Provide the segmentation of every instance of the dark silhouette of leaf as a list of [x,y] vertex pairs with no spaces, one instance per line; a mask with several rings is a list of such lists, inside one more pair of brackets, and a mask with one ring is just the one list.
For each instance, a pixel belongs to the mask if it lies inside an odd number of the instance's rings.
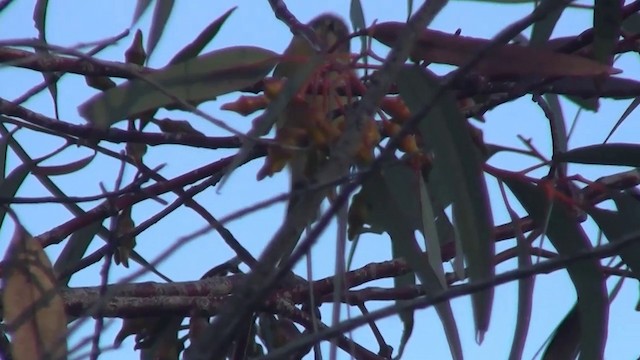
[[[442,187],[447,189],[453,201],[453,220],[456,234],[462,245],[462,249],[467,263],[470,281],[478,281],[492,278],[495,273],[493,258],[495,252],[493,238],[493,221],[488,199],[488,195],[481,165],[481,157],[471,138],[467,125],[466,119],[462,116],[452,93],[448,93],[438,100],[430,114],[419,123],[418,127],[422,136],[429,145],[434,154],[434,168],[440,166],[447,181],[443,181]],[[402,69],[398,77],[398,83],[400,94],[412,113],[419,111],[424,105],[430,103],[439,87],[439,83],[436,76],[418,67],[407,67]],[[493,299],[493,289],[473,294],[472,299],[477,336],[480,342],[489,324]]]
[[[583,359],[602,359],[607,336],[607,330],[609,302],[606,289],[605,278],[598,259],[589,259],[567,264],[567,270],[576,290],[578,300],[577,304],[581,322],[580,352]],[[538,226],[543,227],[546,223],[546,234],[553,245],[561,256],[569,256],[593,248],[583,229],[577,221],[575,211],[560,201],[547,202],[547,194],[541,186],[536,186],[527,182],[520,177],[510,176],[502,179],[508,186]]]
[[[618,210],[617,212],[613,211],[596,208],[588,209],[587,212],[591,216],[610,242],[620,241],[634,233],[637,233],[640,228],[640,200],[625,192],[617,192],[612,194],[612,198],[615,202]],[[635,273],[640,273],[640,243],[634,243],[622,249],[619,255],[627,266]]]
[[555,330],[549,343],[542,356],[542,360],[557,360],[574,359],[578,356],[581,335],[580,314],[576,303]]
[[622,8],[624,5],[624,0],[595,0],[594,9],[594,19],[593,23],[594,27],[593,55],[596,60],[606,65],[612,64],[613,60],[613,53],[620,34],[620,28],[622,21]]
[[162,1],[157,1],[154,10],[151,26],[148,37],[147,42],[147,52],[149,58],[157,46],[157,45],[164,31],[166,25],[172,12],[175,1],[173,0],[164,0]]
[[587,164],[612,165],[640,167],[640,145],[623,143],[609,143],[605,144],[587,146],[570,150],[565,153],[560,153],[554,156],[554,161],[560,161]]

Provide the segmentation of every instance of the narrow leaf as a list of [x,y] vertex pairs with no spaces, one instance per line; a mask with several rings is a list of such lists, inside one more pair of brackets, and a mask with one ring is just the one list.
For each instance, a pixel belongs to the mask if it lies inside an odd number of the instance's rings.
[[594,58],[603,64],[608,65],[612,64],[613,60],[613,52],[617,43],[620,33],[620,29],[622,21],[622,8],[624,5],[624,0],[595,0],[594,9],[594,18],[593,22],[594,28],[594,39],[593,46]]
[[[56,273],[57,274],[61,275],[65,273],[83,257],[92,241],[102,227],[102,221],[96,221],[90,225],[82,228],[72,234],[55,262],[53,267]],[[61,284],[67,285],[72,276],[68,276],[63,279],[60,279]]]
[[554,161],[560,161],[587,164],[612,165],[640,167],[640,145],[621,143],[607,143],[609,144],[594,145],[578,148],[554,156]]
[[136,24],[139,20],[140,18],[149,7],[150,3],[151,5],[151,0],[138,0],[136,6],[133,17],[132,18],[131,27]]
[[[470,281],[480,281],[493,278],[495,271],[493,260],[495,252],[493,238],[493,222],[486,185],[481,165],[481,157],[470,136],[464,116],[460,112],[453,93],[447,93],[439,99],[429,115],[419,123],[418,127],[423,138],[431,145],[434,156],[434,166],[446,167],[449,171],[443,172],[448,179],[442,186],[448,188],[453,200],[454,226],[456,230],[456,235],[461,242],[464,255],[467,262]],[[402,69],[398,77],[400,95],[413,113],[418,112],[425,104],[429,104],[439,89],[439,83],[436,76],[418,67],[407,67]],[[493,298],[493,288],[472,295],[472,301],[477,334],[480,342],[489,325]]]
[[[218,96],[241,89],[253,84],[264,77],[275,66],[276,54],[268,50],[255,47],[238,46],[214,51],[152,73],[144,76],[164,90],[189,103],[200,103],[204,101],[214,99]],[[142,79],[135,79],[93,97],[79,107],[80,114],[90,122],[101,128],[107,128],[117,121],[128,118],[145,111],[175,104],[175,101],[155,86]]]
[[581,327],[580,314],[576,303],[555,330],[550,342],[542,356],[542,360],[554,360],[575,359],[577,356],[580,349]]
[[[5,178],[0,181],[0,196],[4,198],[13,198],[31,170],[34,164],[22,164],[17,167]],[[3,206],[0,209],[0,228],[2,225],[7,212],[7,208]]]
[[[402,356],[407,343],[411,336],[414,326],[414,310],[408,309],[410,310],[405,310],[399,311],[398,315],[403,323],[403,331],[397,353],[396,358],[400,359]],[[407,286],[411,286],[416,284],[415,273],[411,271],[410,273],[394,277],[394,286],[397,288],[401,288]],[[402,257],[401,250],[398,242],[392,241],[392,254],[394,258],[398,258]],[[395,300],[396,304],[400,306],[408,301],[406,300]]]
[[200,33],[193,42],[189,43],[178,52],[168,63],[171,65],[177,64],[195,57],[201,52],[204,48],[217,34],[230,15],[234,12],[237,6],[230,9],[221,16],[215,20]]
[[171,14],[175,1],[173,0],[165,0],[161,1],[157,1],[155,6],[150,30],[146,48],[147,48],[148,57],[150,57],[159,41],[164,31],[166,25]]
[[[363,10],[362,5],[360,0],[351,0],[350,9],[350,18],[355,32],[356,31],[362,30],[366,28],[366,23]],[[365,50],[367,46],[367,36],[360,36],[361,42],[361,50]]]
[[34,166],[33,173],[37,175],[53,176],[60,175],[66,175],[80,170],[87,166],[95,158],[96,152],[94,154],[70,163],[64,165],[52,166]]
[[[36,29],[38,32],[38,39],[45,44],[47,43],[46,36],[46,20],[48,4],[48,0],[38,0],[34,8],[33,17]],[[58,75],[52,72],[41,72],[46,83],[54,105],[54,110],[56,119],[59,118],[57,95],[58,95],[57,84],[59,77]],[[36,52],[45,57],[49,56],[48,50],[40,48],[36,48]]]
[[[596,208],[588,209],[587,211],[597,224],[610,242],[615,242],[620,241],[631,234],[640,230],[640,201],[626,192],[612,193],[612,197],[616,204],[618,212]],[[622,249],[619,255],[626,265],[635,273],[640,273],[640,243],[634,243]]]
[[[538,21],[533,24],[532,32],[530,40],[530,45],[536,47],[540,47],[545,44],[550,37],[559,19],[563,12],[566,8],[566,6],[562,6],[548,13],[543,19]],[[547,2],[552,2],[557,0],[541,0],[537,5],[538,7],[543,6],[548,6]]]
[[[576,290],[577,296],[581,330],[580,347],[581,359],[590,360],[602,359],[607,336],[607,329],[609,304],[604,274],[602,273],[600,264],[597,259],[589,259],[567,264],[567,270]],[[538,226],[542,227],[547,222],[547,236],[558,252],[560,256],[570,256],[593,248],[583,229],[578,222],[573,209],[569,208],[561,201],[548,202],[546,192],[540,186],[536,186],[525,181],[521,177],[511,176],[503,179],[520,202],[534,220]]]
[[[400,165],[385,169],[383,173],[376,174],[364,183],[360,195],[369,210],[367,222],[373,226],[382,228],[391,236],[394,252],[405,258],[420,280],[422,286],[427,294],[433,294],[443,290],[443,286],[418,245],[414,235],[416,229],[421,230],[421,217],[418,210],[410,211],[419,208],[417,201],[405,202],[407,198],[411,199],[411,180],[411,172],[406,166]],[[462,349],[455,320],[449,301],[436,305],[435,309],[442,322],[453,359],[462,359]],[[400,184],[404,179],[404,185]]]
[[637,107],[640,103],[640,97],[636,97],[632,102],[625,110],[605,139],[604,142],[605,143],[608,141],[613,134],[618,128],[626,119]]

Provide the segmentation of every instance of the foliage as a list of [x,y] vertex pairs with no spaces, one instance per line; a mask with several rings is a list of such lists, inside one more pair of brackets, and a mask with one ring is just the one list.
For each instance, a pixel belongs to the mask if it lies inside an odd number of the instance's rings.
[[[424,307],[435,306],[452,358],[463,359],[463,343],[451,299],[465,295],[470,297],[476,338],[479,344],[490,330],[496,285],[518,281],[518,314],[509,358],[521,359],[528,340],[536,275],[565,270],[576,292],[576,303],[550,336],[542,358],[603,359],[607,338],[610,305],[625,278],[639,279],[640,143],[610,143],[609,138],[632,115],[640,100],[640,86],[620,59],[638,55],[640,1],[596,0],[594,7],[556,0],[535,2],[529,14],[489,39],[427,28],[448,1],[408,2],[413,12],[406,22],[366,22],[361,1],[350,1],[352,35],[361,39],[359,52],[349,51],[348,28],[334,15],[322,15],[304,25],[280,1],[269,1],[274,14],[295,36],[284,54],[258,46],[235,45],[205,50],[234,15],[235,7],[220,15],[161,67],[149,67],[149,59],[161,43],[175,10],[174,1],[155,1],[149,32],[136,30],[122,62],[100,59],[99,52],[129,37],[128,32],[93,44],[93,49],[59,46],[48,40],[56,30],[46,26],[48,2],[40,0],[32,12],[38,38],[0,40],[0,70],[38,72],[44,80],[16,99],[0,98],[0,229],[14,234],[0,267],[3,278],[0,356],[10,359],[83,357],[70,338],[81,324],[92,318],[96,326],[88,338],[91,359],[107,354],[101,339],[108,318],[123,319],[122,328],[112,341],[117,348],[132,334],[142,359],[297,358],[320,351],[323,340],[357,359],[401,358]],[[254,158],[264,162],[256,178],[275,177],[288,165],[293,176],[290,190],[221,217],[198,195],[239,189]],[[550,158],[536,148],[525,119],[513,119],[522,123],[521,147],[504,137],[494,144],[482,138],[494,112],[530,95],[549,129]],[[189,244],[213,230],[226,244],[216,244],[216,253],[232,253],[227,260],[185,281],[172,281],[172,268],[162,267],[169,255],[179,251],[199,252]],[[596,112],[603,103],[633,99],[610,132],[602,126],[595,129],[607,141],[576,147],[568,145],[582,110]],[[263,245],[257,249],[250,239],[238,239],[228,227],[234,219],[251,225],[254,214],[283,201],[289,203],[281,223],[256,226]],[[334,275],[324,278],[301,273],[297,264],[306,254],[313,263],[310,250],[321,237],[336,244]],[[86,90],[77,106],[81,124],[60,116],[59,107],[66,95],[58,89],[62,79],[84,77]],[[186,165],[186,158],[158,158],[160,145],[171,145],[195,158],[206,151],[207,163],[170,177],[162,176],[164,163]],[[56,226],[32,237],[26,230],[38,227],[38,218],[24,215],[51,202],[73,214]],[[575,11],[593,12],[593,27],[562,38],[551,38],[558,19]],[[354,255],[387,238],[393,258],[352,269]],[[392,345],[374,321],[396,315],[404,325],[400,342]],[[57,186],[58,178],[100,183],[100,194],[83,195]],[[250,131],[239,130],[232,120],[215,118],[206,108],[211,105],[250,121]],[[187,234],[179,238],[151,238],[151,226],[165,222]],[[62,145],[36,158],[33,134],[62,141]],[[189,208],[207,224],[203,229],[184,228],[185,219],[171,214]],[[350,330],[368,325],[380,349],[351,338]],[[48,90],[55,116],[28,101],[43,90]],[[138,0],[131,26],[136,26],[153,2]],[[340,322],[340,303],[359,310],[362,314]],[[117,176],[98,171],[106,159],[119,163]],[[49,195],[36,197],[23,192],[35,180]],[[93,282],[87,287],[74,286],[74,281],[88,273]],[[572,106],[580,109],[569,129],[565,114]],[[334,218],[339,226],[335,239],[325,233]],[[373,312],[370,304],[380,300],[395,302]],[[224,136],[212,136],[206,128],[211,125],[225,131]],[[139,245],[151,242],[159,243],[154,254]],[[609,294],[606,287],[609,278],[621,279]],[[497,160],[501,155],[518,159],[507,166]],[[380,279],[393,279],[393,287],[375,286]],[[320,314],[333,310],[331,324]],[[524,1],[496,1],[495,7]],[[9,10],[11,1],[3,1],[0,12]],[[506,214],[509,222],[496,224]],[[113,272],[126,275],[116,281]]]

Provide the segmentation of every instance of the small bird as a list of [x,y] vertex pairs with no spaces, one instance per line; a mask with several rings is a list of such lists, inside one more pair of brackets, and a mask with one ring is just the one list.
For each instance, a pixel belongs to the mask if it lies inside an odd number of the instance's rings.
[[[308,25],[315,33],[317,44],[323,52],[328,52],[327,61],[318,68],[308,80],[300,94],[292,99],[277,121],[276,142],[284,146],[271,149],[264,168],[258,176],[270,175],[280,170],[274,163],[286,159],[291,177],[291,188],[293,192],[303,189],[311,183],[314,173],[328,159],[330,143],[337,139],[340,134],[339,126],[344,120],[344,108],[350,101],[344,96],[338,96],[337,88],[346,86],[354,72],[348,68],[350,57],[349,29],[341,18],[332,14],[323,14],[311,20]],[[274,70],[274,78],[291,78],[316,52],[308,40],[296,34],[285,51],[280,62]],[[299,197],[294,193],[289,201],[288,212],[292,209]]]

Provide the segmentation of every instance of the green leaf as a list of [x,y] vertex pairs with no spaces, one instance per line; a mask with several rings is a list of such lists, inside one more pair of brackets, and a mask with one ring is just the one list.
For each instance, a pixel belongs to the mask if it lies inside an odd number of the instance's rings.
[[[31,173],[34,167],[39,163],[59,153],[63,149],[61,148],[37,159],[31,159],[26,156],[26,161],[15,168],[5,179],[4,175],[0,180],[0,197],[7,198],[13,198],[29,173]],[[0,228],[1,228],[8,209],[2,205],[0,208]],[[0,126],[0,132],[3,136],[3,138],[7,137],[7,142],[15,140],[12,137],[4,135],[9,133],[4,126]]]
[[[493,258],[495,251],[493,239],[493,223],[486,185],[481,165],[481,157],[470,136],[466,120],[458,108],[455,97],[450,91],[438,100],[428,116],[419,123],[418,127],[423,138],[432,148],[434,155],[434,173],[438,166],[447,180],[441,186],[447,189],[453,200],[454,227],[468,265],[469,278],[472,282],[492,279],[495,273]],[[398,75],[399,93],[413,114],[417,113],[425,104],[430,104],[440,86],[437,76],[416,66],[403,68]],[[472,300],[477,337],[480,342],[489,325],[493,298],[493,288],[472,295]]]
[[151,0],[138,0],[136,6],[132,20],[131,25],[131,26],[135,25],[139,20],[140,18],[149,7],[150,3],[151,5]]
[[[9,142],[13,138],[13,133],[9,133],[7,134],[2,134],[5,136],[0,137],[0,182],[4,181],[6,173],[7,158]],[[2,120],[4,116],[0,116],[0,120]]]
[[237,6],[230,9],[221,16],[215,20],[200,33],[193,42],[189,43],[178,52],[169,62],[170,65],[177,64],[197,56],[204,48],[217,34],[230,15],[234,12]]
[[275,64],[277,55],[269,50],[256,47],[240,46],[214,51],[143,76],[158,87],[142,79],[132,80],[93,97],[79,107],[79,111],[82,116],[99,128],[107,128],[117,121],[132,117],[145,111],[175,104],[175,100],[164,94],[164,90],[189,103],[200,103],[243,88],[253,84],[266,76]]
[[599,98],[597,97],[588,98],[584,98],[576,96],[565,96],[565,98],[572,102],[581,108],[587,110],[594,112],[597,112],[599,109]]
[[608,141],[613,134],[618,128],[626,119],[637,107],[640,103],[640,97],[636,97],[623,113],[605,139],[604,142],[605,143]]
[[88,165],[95,158],[96,152],[94,154],[70,163],[64,165],[54,166],[35,166],[32,173],[39,175],[51,176],[60,175],[66,175],[80,170]]
[[[84,227],[73,233],[58,257],[53,267],[55,271],[55,273],[60,275],[64,273],[72,266],[82,259],[88,247],[93,239],[102,227],[102,221],[96,221],[88,226]],[[71,278],[71,276],[59,280],[61,284],[68,285]]]
[[447,287],[444,271],[442,264],[441,241],[439,238],[435,214],[432,204],[432,201],[429,195],[428,190],[421,178],[419,179],[420,201],[421,208],[420,211],[422,223],[422,231],[424,235],[429,263],[436,274],[444,289]]
[[578,356],[581,335],[580,316],[577,305],[576,303],[555,330],[550,342],[542,356],[541,360],[551,360],[574,359]]
[[[5,178],[0,181],[0,197],[7,198],[13,198],[22,184],[33,167],[34,163],[23,163],[17,167]],[[1,228],[5,217],[7,212],[7,208],[3,205],[0,209],[0,228]]]
[[[414,270],[427,294],[433,294],[445,290],[434,270],[418,245],[414,235],[414,230],[421,229],[421,214],[413,208],[419,208],[414,192],[419,191],[412,179],[417,178],[406,165],[398,165],[386,168],[382,173],[373,174],[363,185],[360,195],[369,210],[367,222],[373,226],[382,228],[388,233],[392,240],[392,246],[395,253],[405,258],[410,267]],[[457,327],[449,302],[436,305],[436,311],[441,319],[453,358],[462,360],[462,350]],[[413,199],[413,201],[406,201],[406,199]]]
[[[576,290],[581,323],[581,331],[580,346],[581,360],[602,359],[606,341],[609,303],[606,288],[605,278],[598,259],[587,259],[567,264],[567,270]],[[538,226],[543,227],[546,223],[546,234],[560,256],[570,256],[591,249],[591,244],[584,231],[576,219],[575,212],[561,201],[548,202],[546,193],[541,186],[536,186],[527,182],[520,177],[513,175],[502,179],[508,186]]]
[[556,155],[553,160],[557,161],[577,163],[587,164],[610,165],[640,167],[640,145],[621,143],[607,143],[609,144],[594,145],[578,148],[562,153]]
[[[587,213],[591,216],[610,242],[622,241],[625,237],[640,230],[640,201],[636,198],[625,192],[612,193],[612,198],[616,204],[618,212],[596,208],[587,209]],[[635,273],[640,273],[640,243],[635,243],[628,246],[624,247],[619,255],[627,266]]]
[[593,44],[594,58],[598,61],[606,65],[612,64],[613,60],[613,53],[619,37],[622,20],[622,8],[624,5],[624,0],[595,0],[593,25],[594,27],[594,39]]
[[[350,9],[350,17],[354,30],[357,31],[362,30],[366,28],[366,23],[362,6],[360,0],[351,0]],[[363,53],[367,46],[367,36],[360,36],[361,44],[361,49]]]
[[635,13],[625,19],[622,23],[621,26],[624,31],[634,34],[636,34],[640,33],[640,15],[639,13]]
[[[542,19],[538,21],[533,24],[532,33],[530,40],[530,46],[541,46],[545,44],[550,37],[559,19],[563,12],[566,8],[566,6],[562,6],[550,12]],[[558,0],[541,0],[537,6],[548,6],[547,2],[554,2]]]
[[[522,358],[524,349],[528,335],[533,303],[533,295],[535,283],[535,278],[534,276],[518,280],[518,303],[516,324],[509,359],[517,360]],[[532,265],[531,256],[531,244],[521,231],[520,218],[509,206],[508,211],[515,230],[515,235],[517,242],[518,268],[525,268]]]
[[171,14],[174,4],[175,0],[164,0],[160,1],[157,1],[155,6],[150,30],[149,35],[147,41],[147,53],[149,58],[155,49],[164,31],[166,25]]
[[[407,343],[411,336],[414,325],[414,310],[410,309],[399,311],[398,315],[403,323],[403,331],[397,353],[395,358],[400,359],[402,356]],[[416,284],[415,273],[411,272],[403,275],[394,277],[394,286],[397,288],[414,285]],[[392,242],[392,252],[393,258],[398,258],[402,257],[401,250],[398,242]],[[396,300],[395,303],[399,306],[407,302],[407,300]]]
[[[47,44],[46,35],[46,19],[48,4],[48,0],[38,0],[34,8],[33,17],[36,29],[38,32],[38,39],[44,43]],[[42,72],[42,74],[53,101],[55,117],[59,119],[58,103],[57,99],[58,92],[57,87],[58,75],[52,72]],[[36,48],[36,52],[45,57],[49,56],[48,50],[41,48]]]

